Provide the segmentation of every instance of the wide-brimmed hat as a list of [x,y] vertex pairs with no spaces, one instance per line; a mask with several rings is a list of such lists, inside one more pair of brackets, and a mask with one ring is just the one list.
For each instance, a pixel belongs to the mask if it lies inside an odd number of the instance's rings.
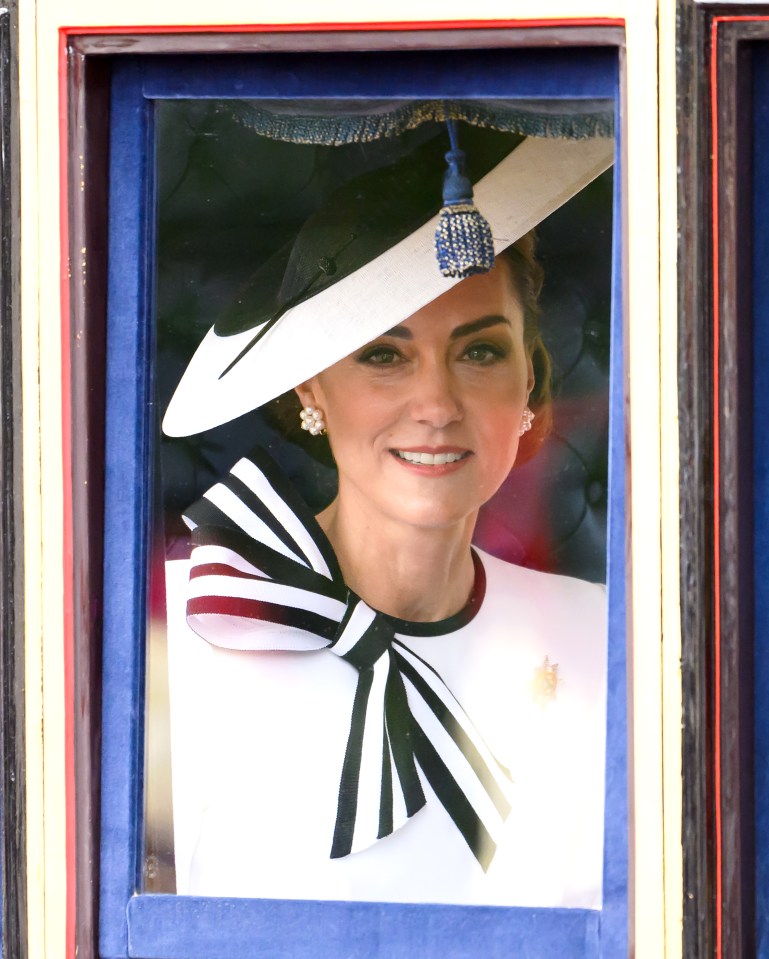
[[[436,260],[435,235],[441,207],[442,157],[447,147],[445,137],[434,137],[397,161],[353,179],[330,195],[290,242],[261,266],[221,313],[192,358],[166,411],[162,429],[169,436],[187,436],[216,427],[264,404],[315,375],[409,317],[462,280],[442,275]],[[496,254],[514,243],[611,165],[614,149],[611,137],[568,139],[506,136],[492,130],[469,130],[463,133],[468,177],[475,183],[474,200],[489,224]]]

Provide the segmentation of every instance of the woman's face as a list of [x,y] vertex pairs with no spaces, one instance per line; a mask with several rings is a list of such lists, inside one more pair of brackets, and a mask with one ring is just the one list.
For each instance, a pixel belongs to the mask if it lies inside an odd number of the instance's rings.
[[322,409],[339,474],[338,509],[343,509],[347,498],[355,498],[381,516],[413,526],[445,528],[469,518],[495,493],[513,466],[518,447],[521,416],[534,382],[532,365],[523,340],[523,312],[504,265],[499,264],[489,273],[467,278],[402,323],[296,389],[301,402]]

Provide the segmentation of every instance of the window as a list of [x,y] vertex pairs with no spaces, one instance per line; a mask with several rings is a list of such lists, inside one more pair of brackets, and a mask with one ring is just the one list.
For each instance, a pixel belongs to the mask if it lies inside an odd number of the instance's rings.
[[[172,869],[169,817],[157,811],[169,802],[163,699],[164,564],[184,550],[178,515],[259,439],[303,485],[304,498],[314,513],[333,496],[333,474],[280,437],[279,417],[252,414],[198,440],[161,440],[160,419],[187,361],[229,293],[247,281],[252,260],[270,263],[322,194],[349,180],[351,165],[381,167],[390,144],[365,150],[323,145],[312,149],[255,134],[252,124],[299,112],[311,118],[394,112],[383,100],[417,111],[428,102],[453,100],[498,119],[518,113],[611,124],[618,110],[618,61],[614,48],[391,52],[335,55],[279,53],[199,57],[116,57],[112,68],[107,359],[101,887],[101,949],[104,956],[258,955],[268,946],[294,956],[400,954],[444,955],[449,948],[502,956],[526,945],[534,954],[609,955],[626,949],[627,901],[624,446],[620,242],[621,178],[603,174],[541,224],[540,251],[546,274],[542,326],[562,383],[549,444],[483,509],[475,541],[486,550],[530,566],[601,581],[608,556],[609,634],[605,711],[605,795],[601,902],[562,908],[469,897],[400,901],[394,895],[323,899],[278,885],[260,897],[186,895]],[[552,660],[537,678],[550,690],[577,683]],[[421,123],[411,137],[414,150],[439,134]],[[180,836],[179,803],[173,798],[177,844]],[[460,137],[474,140],[472,124],[460,125]],[[544,494],[543,474],[556,477]]]

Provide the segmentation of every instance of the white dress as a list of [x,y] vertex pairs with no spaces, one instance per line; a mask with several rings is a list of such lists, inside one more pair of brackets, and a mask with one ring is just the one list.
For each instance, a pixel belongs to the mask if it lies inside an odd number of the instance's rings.
[[185,597],[189,561],[168,562],[167,577],[173,795],[177,892],[185,895],[597,908],[601,907],[606,721],[606,589],[574,579],[523,569],[479,552],[486,579],[485,594],[468,622],[459,616],[431,626],[432,635],[411,635],[406,623],[396,636],[439,672],[499,761],[509,769],[513,780],[512,807],[490,868],[485,873],[422,775],[427,804],[402,827],[365,850],[337,859],[329,858],[342,765],[358,674],[348,663],[325,650],[301,653],[220,649],[197,636],[185,622]]

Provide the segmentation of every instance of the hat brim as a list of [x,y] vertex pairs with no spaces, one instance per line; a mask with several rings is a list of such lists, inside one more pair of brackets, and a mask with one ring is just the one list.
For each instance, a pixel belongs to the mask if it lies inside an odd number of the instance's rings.
[[[462,280],[442,277],[435,258],[434,237],[438,216],[353,273],[289,310],[235,365],[231,365],[254,338],[254,329],[222,337],[211,329],[198,347],[172,398],[163,421],[163,432],[172,437],[193,435],[224,424],[264,404],[314,376],[408,318]],[[529,137],[474,186],[475,202],[491,226],[495,249],[498,254],[538,224],[613,164],[614,142],[610,137],[572,140]]]

